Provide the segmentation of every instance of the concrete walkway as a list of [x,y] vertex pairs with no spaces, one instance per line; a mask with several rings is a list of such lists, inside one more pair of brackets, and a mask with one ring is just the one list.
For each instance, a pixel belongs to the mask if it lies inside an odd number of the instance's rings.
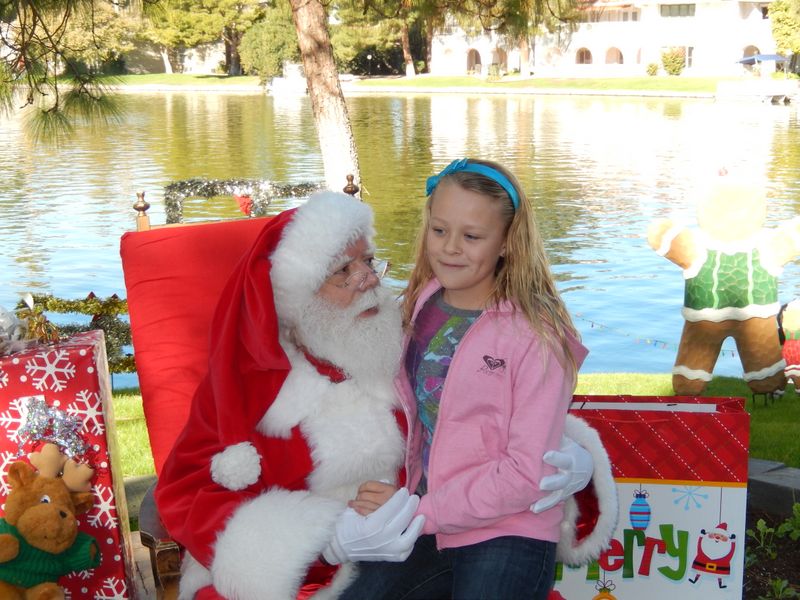
[[749,460],[748,481],[748,507],[757,510],[762,510],[779,518],[784,519],[791,516],[794,503],[800,502],[800,469],[788,467],[782,463],[753,458]]

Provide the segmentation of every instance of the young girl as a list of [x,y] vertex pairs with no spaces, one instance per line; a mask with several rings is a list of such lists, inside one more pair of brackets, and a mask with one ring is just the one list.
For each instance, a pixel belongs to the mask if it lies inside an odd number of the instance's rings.
[[[404,563],[360,563],[360,575],[341,598],[352,599],[468,598],[515,599],[546,598],[553,583],[556,545],[563,513],[561,506],[535,515],[530,505],[544,495],[537,485],[543,475],[554,471],[541,460],[547,449],[558,449],[578,370],[586,354],[553,280],[529,202],[515,177],[503,167],[490,161],[463,159],[452,162],[439,175],[428,178],[426,203],[416,259],[402,307],[408,333],[404,364],[396,386],[410,425],[406,461],[409,488],[421,496],[418,513],[425,515],[424,529],[410,557]],[[350,506],[366,514],[390,498],[395,488],[382,482],[366,482]]]

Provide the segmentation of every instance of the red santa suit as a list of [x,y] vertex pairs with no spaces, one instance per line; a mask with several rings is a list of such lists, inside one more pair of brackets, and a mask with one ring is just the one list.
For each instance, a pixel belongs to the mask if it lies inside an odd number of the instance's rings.
[[[697,545],[697,553],[692,565],[692,569],[701,573],[707,573],[716,575],[719,577],[731,575],[731,562],[736,548],[736,544],[734,538],[728,537],[727,527],[727,523],[722,523],[707,534],[698,538]],[[707,553],[703,547],[704,540],[708,539],[708,536],[714,534],[726,537],[723,542],[719,542],[721,550],[728,546],[728,550],[724,555],[711,557]]]
[[167,531],[186,549],[180,597],[221,598],[254,599],[303,597],[319,591],[315,598],[333,597],[349,581],[349,564],[337,570],[320,564],[317,559],[333,537],[336,520],[363,481],[384,479],[395,483],[403,460],[403,436],[395,415],[391,372],[372,380],[368,390],[297,349],[279,331],[276,303],[283,324],[303,315],[293,314],[325,281],[331,264],[352,240],[373,238],[371,209],[356,199],[342,194],[320,193],[299,209],[287,211],[270,220],[222,293],[211,328],[210,371],[196,392],[188,421],[160,475],[155,497]]

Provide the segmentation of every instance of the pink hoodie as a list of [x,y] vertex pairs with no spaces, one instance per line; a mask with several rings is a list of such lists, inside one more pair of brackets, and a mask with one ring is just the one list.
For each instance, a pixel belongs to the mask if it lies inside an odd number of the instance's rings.
[[[574,387],[574,379],[564,371],[564,356],[557,356],[532,329],[522,313],[508,301],[497,307],[485,310],[470,328],[458,346],[449,369],[442,395],[429,461],[428,493],[422,497],[417,513],[427,516],[423,533],[436,533],[439,548],[463,546],[502,536],[515,535],[557,542],[564,510],[561,505],[537,515],[530,511],[531,504],[545,495],[538,487],[541,477],[556,471],[541,460],[547,450],[558,449]],[[394,383],[410,425],[406,449],[406,466],[409,488],[414,491],[421,478],[421,425],[417,418],[416,400],[405,370],[401,369]],[[414,319],[424,304],[441,285],[434,279],[426,285],[415,307]],[[579,368],[588,352],[577,339],[571,339],[570,349]]]

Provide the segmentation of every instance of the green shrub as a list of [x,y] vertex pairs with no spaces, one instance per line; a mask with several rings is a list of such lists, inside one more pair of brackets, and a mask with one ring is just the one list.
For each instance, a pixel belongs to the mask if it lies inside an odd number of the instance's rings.
[[787,536],[794,541],[800,540],[800,503],[795,502],[793,505],[792,516],[788,517],[777,529],[776,534],[779,537],[783,537]]
[[649,63],[646,71],[649,76],[656,76],[658,72],[658,65],[655,63]]
[[676,76],[680,75],[685,65],[685,50],[681,47],[674,47],[663,52],[661,56],[663,68],[668,75]]
[[299,62],[300,55],[295,31],[291,21],[291,12],[277,7],[266,9],[265,20],[257,23],[244,34],[239,50],[242,66],[249,75],[258,75],[262,82],[266,82],[274,77],[281,76],[284,62]]
[[755,529],[750,528],[746,530],[746,536],[752,539],[752,543],[750,545],[750,549],[766,558],[773,560],[777,557],[777,549],[774,541],[775,533],[775,527],[768,526],[764,519],[758,519]]

